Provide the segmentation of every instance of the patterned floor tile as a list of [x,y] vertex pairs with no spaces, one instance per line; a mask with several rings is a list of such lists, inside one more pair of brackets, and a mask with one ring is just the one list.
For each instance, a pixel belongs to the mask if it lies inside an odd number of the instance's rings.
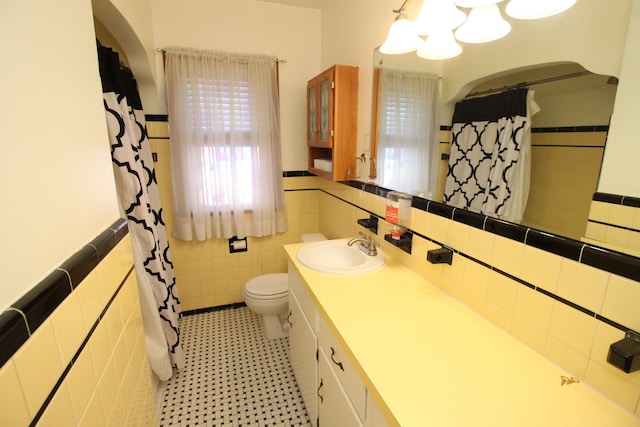
[[166,385],[160,419],[160,426],[261,426],[281,427],[296,426],[306,427],[310,424],[288,357],[288,338],[268,340],[263,337],[259,317],[247,307],[239,307],[186,316],[181,319],[181,331],[186,359],[186,367],[171,378]]

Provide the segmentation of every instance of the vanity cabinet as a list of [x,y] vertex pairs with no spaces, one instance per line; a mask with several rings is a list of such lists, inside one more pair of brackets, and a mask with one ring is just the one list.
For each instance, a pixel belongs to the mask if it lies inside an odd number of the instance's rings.
[[345,65],[335,65],[307,82],[307,129],[308,163],[309,171],[319,176],[338,181],[348,179],[348,172],[355,174],[355,161],[357,141],[358,90],[359,68]]
[[382,413],[368,394],[363,382],[340,343],[319,311],[297,273],[289,266],[289,285],[290,361],[310,419],[314,427],[330,427],[334,426],[347,427],[384,427],[388,426]]
[[[298,279],[296,275],[289,272],[289,281],[290,285],[289,296],[289,320],[290,362],[310,419],[313,426],[317,427],[318,413],[317,384],[317,337],[314,329],[316,313],[309,296],[305,292],[300,282],[295,283]],[[299,298],[307,307],[306,315]]]

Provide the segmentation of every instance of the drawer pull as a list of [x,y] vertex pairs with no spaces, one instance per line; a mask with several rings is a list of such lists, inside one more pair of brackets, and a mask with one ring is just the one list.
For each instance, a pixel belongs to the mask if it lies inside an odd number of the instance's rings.
[[333,347],[329,347],[331,348],[331,358],[332,362],[338,366],[343,372],[344,370],[344,368],[342,362],[337,362],[334,358],[335,353],[335,349]]
[[292,312],[290,309],[287,319],[287,323],[288,323],[291,328],[293,325],[290,320],[291,316],[292,316]]
[[323,403],[323,397],[320,393],[320,391],[323,386],[323,381],[321,377],[320,382],[320,384],[317,390],[317,394],[320,399],[320,403]]

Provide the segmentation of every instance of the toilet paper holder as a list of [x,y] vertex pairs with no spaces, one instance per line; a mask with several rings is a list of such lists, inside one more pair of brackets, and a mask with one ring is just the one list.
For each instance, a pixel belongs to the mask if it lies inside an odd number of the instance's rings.
[[247,237],[240,239],[236,236],[231,237],[233,238],[228,239],[229,247],[229,253],[231,253],[244,252],[248,250]]

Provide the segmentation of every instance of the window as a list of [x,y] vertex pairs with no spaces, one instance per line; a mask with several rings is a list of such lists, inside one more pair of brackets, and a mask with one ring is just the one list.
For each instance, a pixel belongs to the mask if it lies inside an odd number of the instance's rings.
[[437,157],[439,125],[439,93],[437,76],[421,73],[383,69],[382,74],[379,110],[378,163],[380,185],[396,190],[424,195],[435,190],[435,172],[437,172]]
[[177,49],[168,49],[167,54],[166,79],[173,166],[174,201],[176,218],[173,234],[190,241],[195,231],[196,239],[253,235],[258,236],[267,235],[286,230],[286,222],[282,219],[284,208],[280,154],[279,111],[277,87],[277,62],[272,57]]

